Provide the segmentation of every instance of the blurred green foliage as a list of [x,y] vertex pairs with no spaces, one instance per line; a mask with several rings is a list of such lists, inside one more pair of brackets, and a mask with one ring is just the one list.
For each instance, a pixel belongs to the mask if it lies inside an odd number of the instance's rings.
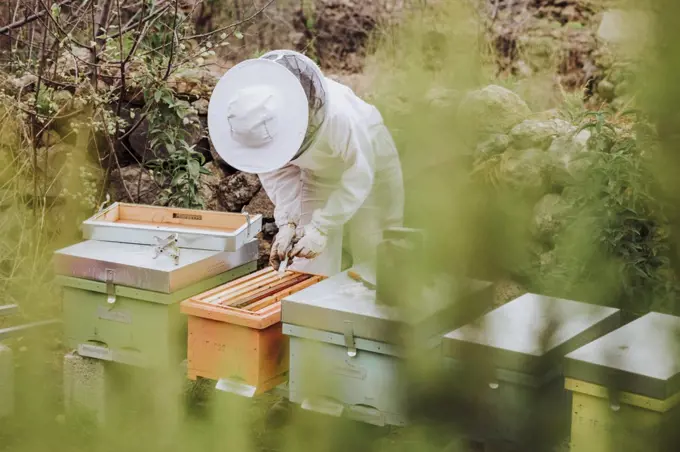
[[[401,152],[407,191],[407,225],[424,228],[431,238],[427,261],[412,264],[453,274],[464,273],[491,279],[512,275],[536,291],[622,307],[636,316],[651,309],[674,313],[677,290],[680,182],[676,176],[680,165],[680,85],[680,32],[676,23],[680,7],[674,0],[648,2],[659,13],[653,32],[656,44],[645,56],[635,78],[639,116],[630,117],[598,111],[586,113],[579,93],[563,93],[539,73],[526,81],[495,79],[494,58],[477,10],[471,2],[452,0],[413,12],[399,28],[380,30],[366,72],[375,78],[370,99],[380,108]],[[47,450],[76,451],[260,450],[264,451],[337,450],[467,450],[453,441],[463,432],[449,411],[459,406],[474,408],[479,384],[492,372],[492,364],[478,358],[474,372],[453,376],[432,370],[427,360],[413,361],[408,373],[415,391],[414,411],[424,404],[428,422],[404,429],[382,429],[296,412],[287,427],[273,431],[264,424],[273,397],[253,401],[205,393],[192,384],[189,415],[178,425],[160,422],[144,399],[159,383],[177,376],[171,370],[137,386],[124,377],[115,398],[121,420],[99,430],[88,417],[74,421],[63,417],[61,364],[64,351],[57,333],[17,339],[10,343],[17,352],[17,415],[0,423],[0,450],[16,452]],[[457,106],[465,93],[492,83],[518,90],[532,107],[558,108],[560,117],[591,132],[585,177],[547,190],[567,201],[558,233],[551,237],[552,262],[542,267],[530,229],[537,196],[474,179],[474,145],[464,124],[489,121],[486,117],[462,118]],[[14,109],[2,115],[0,153],[2,189],[11,192],[2,198],[0,292],[4,300],[17,299],[28,318],[59,314],[58,298],[51,282],[50,253],[54,248],[77,239],[76,219],[88,213],[73,199],[58,209],[34,210],[26,195],[32,180],[18,152],[28,147],[25,127],[14,119],[20,114]],[[200,171],[180,136],[164,136],[161,126],[168,116],[182,124],[186,115],[170,95],[147,93],[159,106],[159,116],[150,120],[159,145],[181,144],[182,154],[160,166],[164,177],[194,180]],[[195,187],[170,203],[195,206]],[[85,150],[74,149],[74,162],[87,161]],[[75,193],[83,183],[75,178],[69,181]]]

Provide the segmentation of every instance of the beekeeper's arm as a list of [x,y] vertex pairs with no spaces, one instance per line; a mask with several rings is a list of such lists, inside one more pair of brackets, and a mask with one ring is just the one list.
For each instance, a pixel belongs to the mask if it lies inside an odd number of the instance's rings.
[[300,219],[301,180],[299,167],[290,164],[280,169],[267,173],[259,174],[260,180],[265,191],[275,206],[274,213],[275,222],[279,230],[273,243],[270,255],[270,264],[276,269],[285,256],[291,245],[295,235],[295,231]]
[[345,168],[340,180],[338,188],[331,193],[324,207],[313,212],[311,223],[304,228],[304,234],[292,251],[291,256],[305,257],[311,259],[323,251],[326,245],[326,238],[329,231],[335,229],[340,228],[350,220],[362,205],[369,195],[373,186],[375,170],[374,154],[369,133],[365,126],[352,119],[345,116],[331,118],[329,125],[329,142],[334,152]]

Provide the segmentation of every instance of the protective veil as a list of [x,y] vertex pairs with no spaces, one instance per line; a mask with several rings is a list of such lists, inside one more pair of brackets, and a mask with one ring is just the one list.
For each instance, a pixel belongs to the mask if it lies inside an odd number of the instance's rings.
[[312,259],[295,258],[289,269],[330,276],[341,271],[343,240],[343,228],[348,227],[349,249],[355,265],[362,264],[374,265],[376,249],[385,228],[402,226],[404,203],[403,177],[397,150],[378,110],[357,97],[351,89],[324,77],[316,65],[303,55],[290,51],[273,51],[261,57],[285,65],[300,81],[309,101],[309,121],[304,141],[296,156],[281,169],[259,174],[263,187],[275,205],[275,220],[278,227],[285,230],[290,223],[296,225],[301,244],[308,237],[302,254],[315,255],[313,248],[319,246],[322,251]]

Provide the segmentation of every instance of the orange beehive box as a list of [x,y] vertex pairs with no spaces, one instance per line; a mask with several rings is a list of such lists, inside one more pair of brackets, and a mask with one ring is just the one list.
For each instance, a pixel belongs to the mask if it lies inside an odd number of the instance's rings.
[[185,300],[181,304],[181,312],[188,315],[188,342],[187,359],[188,377],[193,380],[199,377],[215,380],[225,380],[248,390],[244,390],[251,396],[265,392],[286,381],[289,363],[289,346],[287,336],[282,334],[281,315],[281,299],[321,281],[325,277],[290,271],[281,275],[269,267]]

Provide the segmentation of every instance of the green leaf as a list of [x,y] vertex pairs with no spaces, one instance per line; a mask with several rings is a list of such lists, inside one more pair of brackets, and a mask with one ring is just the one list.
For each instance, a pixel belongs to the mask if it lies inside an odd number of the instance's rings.
[[171,183],[172,186],[177,186],[181,184],[186,177],[186,172],[184,171],[179,171],[174,177]]
[[234,36],[238,39],[240,40],[243,39],[244,36],[243,35],[239,30],[237,30],[234,32]]
[[189,160],[187,167],[188,172],[189,174],[192,178],[196,178],[199,176],[200,172],[200,166],[197,160]]

